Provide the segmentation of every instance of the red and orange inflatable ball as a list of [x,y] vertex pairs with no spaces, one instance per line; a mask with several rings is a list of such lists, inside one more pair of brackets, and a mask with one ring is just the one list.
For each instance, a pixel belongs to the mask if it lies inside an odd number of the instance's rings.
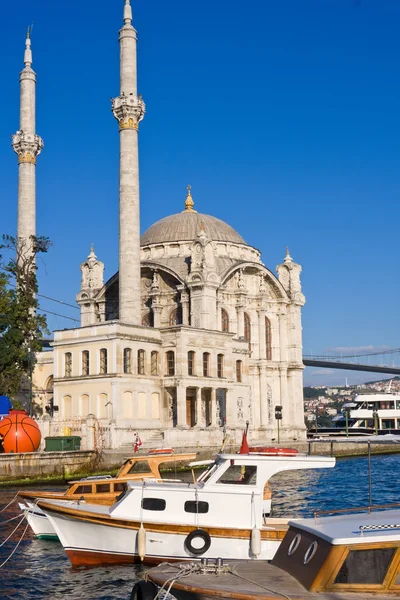
[[22,410],[10,410],[8,415],[3,418],[0,422],[0,433],[4,436],[3,445],[5,453],[17,453],[34,452],[40,447],[41,435],[40,430],[37,423],[30,417],[26,411]]

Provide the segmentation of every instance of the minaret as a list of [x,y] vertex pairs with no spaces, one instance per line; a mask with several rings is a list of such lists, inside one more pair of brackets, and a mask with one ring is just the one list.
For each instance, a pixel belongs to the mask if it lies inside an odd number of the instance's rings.
[[28,28],[24,58],[25,65],[20,75],[20,129],[12,137],[12,146],[18,157],[19,170],[18,181],[18,214],[17,237],[20,248],[28,249],[30,236],[36,235],[36,159],[43,148],[43,140],[35,132],[35,99],[36,75],[32,68],[32,58],[30,32]]
[[141,325],[140,250],[139,174],[138,159],[138,124],[143,118],[145,111],[144,101],[137,94],[137,61],[136,57],[137,41],[136,32],[132,25],[132,12],[129,0],[125,0],[124,13],[124,24],[119,33],[120,51],[120,96],[112,100],[112,111],[119,124],[120,141],[119,242],[119,320],[123,323]]

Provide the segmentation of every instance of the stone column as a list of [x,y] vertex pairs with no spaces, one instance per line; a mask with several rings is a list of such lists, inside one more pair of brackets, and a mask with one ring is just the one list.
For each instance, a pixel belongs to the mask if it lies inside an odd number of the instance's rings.
[[240,337],[244,337],[244,306],[242,305],[237,305],[237,324],[238,322],[237,329],[237,336]]
[[186,326],[189,326],[189,296],[187,292],[182,291],[181,294],[182,317],[182,324]]
[[176,389],[177,393],[177,426],[187,428],[186,413],[186,388],[183,386],[178,384]]
[[119,124],[120,140],[120,173],[119,236],[119,318],[120,322],[141,325],[140,249],[139,187],[138,144],[138,124],[144,118],[145,108],[143,100],[137,94],[136,55],[136,49],[137,41],[136,32],[131,23],[132,19],[132,13],[129,0],[126,0],[124,11],[124,24],[120,31],[119,39],[120,45],[120,96],[112,100],[112,111]]
[[32,68],[32,58],[30,34],[28,29],[24,59],[25,66],[20,75],[20,129],[12,137],[12,146],[18,157],[18,214],[17,235],[19,252],[23,254],[30,251],[30,243],[29,238],[36,235],[36,160],[44,146],[43,141],[35,132],[35,101],[36,75]]
[[211,391],[211,426],[214,427],[219,427],[219,423],[217,421],[217,403],[216,392],[216,388],[212,388]]
[[287,319],[286,314],[279,314],[279,326],[280,348],[280,360],[285,363],[288,359],[288,355],[287,348],[288,344],[287,331]]
[[263,366],[259,366],[259,372],[260,394],[260,419],[261,427],[264,428],[269,425],[268,402],[267,401],[267,385],[266,368]]
[[266,359],[266,341],[265,322],[266,310],[258,310],[259,328],[259,359]]
[[161,320],[162,306],[153,299],[152,304],[152,308],[154,323],[154,327],[158,329],[161,325]]
[[196,425],[199,427],[204,427],[205,425],[205,419],[203,418],[202,411],[202,401],[201,388],[197,386],[196,391]]

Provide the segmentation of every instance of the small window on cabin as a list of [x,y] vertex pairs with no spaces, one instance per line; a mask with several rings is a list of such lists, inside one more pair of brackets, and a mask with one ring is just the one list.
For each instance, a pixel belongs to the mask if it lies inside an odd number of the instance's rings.
[[166,503],[165,499],[157,498],[143,498],[142,501],[142,508],[146,510],[155,511],[164,511],[166,508]]
[[233,464],[223,474],[217,483],[227,484],[250,485],[255,485],[256,481],[257,467],[249,465],[237,465]]
[[203,514],[208,513],[209,509],[209,503],[204,501],[186,501],[184,507],[185,512],[199,514]]
[[96,487],[96,493],[109,493],[110,491],[110,484],[97,484]]
[[367,550],[354,550],[350,551],[341,567],[339,572],[335,580],[334,584],[382,584],[384,580],[397,548],[378,548]]
[[395,419],[382,419],[382,429],[395,429]]
[[81,494],[79,495],[92,493],[92,485],[81,485],[77,487],[74,493],[74,495],[77,494]]
[[114,483],[114,492],[123,492],[127,490],[127,484],[125,483]]
[[150,473],[152,472],[150,467],[147,461],[136,461],[131,467],[128,472],[128,474],[143,473]]

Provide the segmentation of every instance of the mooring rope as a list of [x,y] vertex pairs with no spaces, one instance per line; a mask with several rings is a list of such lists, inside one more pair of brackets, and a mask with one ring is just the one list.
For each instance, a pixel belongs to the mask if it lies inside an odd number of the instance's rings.
[[14,529],[4,541],[0,544],[0,548],[4,546],[4,545],[10,538],[18,528],[21,524],[23,521],[25,517],[23,514],[22,517],[17,525]]
[[[178,565],[169,563],[163,563],[162,566],[171,567],[175,569],[179,569],[177,573],[165,581],[155,597],[154,600],[158,600],[163,593],[165,594],[164,598],[168,596],[174,584],[181,579],[186,578],[193,574],[216,574],[220,575],[225,574],[231,574],[245,581],[283,598],[287,600],[292,600],[290,597],[283,593],[256,582],[241,575],[236,571],[234,566],[228,565],[223,565],[219,566],[215,565],[202,565],[198,563],[191,563]],[[145,573],[145,580],[149,580],[148,573]]]
[[11,519],[8,519],[4,521],[0,521],[0,525],[2,525],[8,523],[21,517],[21,515],[19,514],[15,516],[10,518]]
[[[10,554],[0,565],[0,569],[9,561],[14,554],[18,548],[24,537],[29,526],[29,521],[27,521],[27,523],[23,531],[21,536],[16,545]],[[17,525],[7,538],[0,545],[0,549],[6,543],[22,523],[25,518],[25,511]],[[34,507],[36,507],[39,500],[39,498],[34,502]]]
[[17,498],[19,493],[18,491],[17,493],[13,499],[5,506],[0,510],[0,513],[4,512]]

